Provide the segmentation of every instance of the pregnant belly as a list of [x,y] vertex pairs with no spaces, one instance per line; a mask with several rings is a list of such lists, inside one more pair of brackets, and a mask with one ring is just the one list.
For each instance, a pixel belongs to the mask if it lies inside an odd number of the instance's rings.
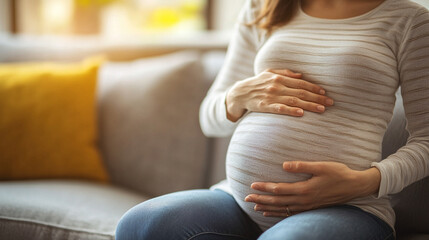
[[371,161],[354,165],[353,157],[360,158],[363,153],[355,154],[347,145],[356,143],[344,141],[347,137],[341,135],[338,131],[343,131],[334,128],[330,129],[325,126],[320,126],[311,123],[323,120],[317,119],[320,115],[307,114],[308,117],[314,117],[315,119],[296,118],[287,116],[261,113],[250,113],[241,121],[233,135],[227,152],[226,171],[229,185],[234,197],[243,210],[264,230],[272,226],[281,220],[280,218],[267,218],[253,210],[254,204],[245,202],[243,198],[252,193],[261,193],[249,188],[253,182],[295,182],[305,180],[312,176],[307,174],[287,173],[281,168],[284,161],[335,161],[344,160],[344,163],[356,169],[368,167]]
[[226,167],[226,171],[229,185],[234,197],[243,210],[244,210],[264,231],[282,219],[278,218],[267,218],[258,213],[253,210],[255,204],[244,202],[244,198],[249,194],[258,192],[249,187],[254,182],[292,182],[301,181],[309,178],[310,176],[306,174],[302,174],[288,173],[282,170],[282,165],[284,161],[300,160],[304,160],[305,154],[301,151],[296,151],[292,138],[288,139],[290,133],[285,126],[282,125],[286,122],[271,114],[249,113],[240,123],[231,139],[227,154]]

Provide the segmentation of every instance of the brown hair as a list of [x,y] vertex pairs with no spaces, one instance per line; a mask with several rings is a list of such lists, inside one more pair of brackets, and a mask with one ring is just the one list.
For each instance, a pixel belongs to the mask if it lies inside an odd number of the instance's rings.
[[298,8],[299,0],[265,0],[262,9],[259,13],[254,22],[251,22],[250,25],[256,25],[261,28],[269,31],[269,32],[276,28],[283,26],[289,22],[294,16]]

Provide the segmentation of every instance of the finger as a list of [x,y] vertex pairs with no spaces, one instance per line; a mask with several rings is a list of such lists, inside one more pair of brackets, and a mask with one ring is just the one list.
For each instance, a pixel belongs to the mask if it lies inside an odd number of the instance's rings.
[[288,213],[284,213],[272,212],[263,212],[263,216],[266,217],[280,217],[284,218],[292,216],[297,214],[301,212],[293,212],[293,213],[289,215]]
[[283,213],[271,212],[263,212],[263,216],[266,217],[280,217],[285,218],[291,216],[287,213]]
[[[276,102],[273,104],[282,104],[288,107],[293,107],[312,111],[322,113],[320,112],[324,112],[326,108],[323,105],[306,101],[299,98],[295,96],[279,96],[281,97],[277,97],[270,101]],[[278,108],[278,110],[280,113],[283,108],[278,105],[274,105]],[[283,110],[287,110],[286,108]],[[276,113],[278,112],[273,112]]]
[[[326,107],[325,106],[321,104],[315,103],[300,99],[301,100],[293,100],[289,99],[292,97],[288,96],[280,96],[282,97],[277,97],[278,100],[277,101],[286,106],[290,107],[297,108],[313,112],[319,113],[323,113],[326,109]],[[292,103],[296,106],[291,106],[288,104],[293,104]],[[281,110],[281,109],[282,108],[278,109]]]
[[261,182],[256,182],[251,184],[252,189],[264,192],[271,193],[277,195],[297,195],[301,193],[302,193],[303,183],[304,182],[286,183],[281,183]]
[[285,76],[279,75],[277,75],[281,77],[275,78],[275,79],[285,86],[292,88],[299,89],[303,89],[312,92],[316,94],[325,95],[326,91],[321,87],[308,81],[296,78]]
[[302,100],[295,97],[285,96],[286,97],[277,97],[271,101],[277,102],[273,103],[259,106],[258,112],[264,112],[271,113],[280,114],[299,117],[304,115],[304,110],[307,110],[313,112],[319,113],[323,113],[326,109],[323,105]]
[[271,72],[277,74],[285,76],[288,76],[294,78],[301,78],[302,76],[302,74],[300,73],[296,73],[288,69],[268,69],[267,72]]
[[303,109],[299,108],[300,107],[289,106],[282,104],[278,103],[274,103],[267,106],[266,108],[260,110],[263,112],[264,112],[287,115],[301,117],[299,116],[303,116],[304,112]]
[[277,196],[265,195],[249,194],[245,199],[246,202],[252,202],[258,204],[268,205],[275,206],[283,206],[288,205],[289,202],[285,196]]
[[[322,207],[318,205],[300,204],[291,204],[293,205],[282,206],[284,207],[279,206],[279,208],[286,209],[286,211],[276,211],[278,210],[274,208],[277,206],[268,206],[266,207],[273,208],[273,210],[267,209],[269,210],[261,210],[263,211],[258,210],[258,212],[261,212],[275,214],[279,214],[290,213],[290,215],[294,215],[303,212],[316,209]],[[287,211],[287,207],[289,208],[289,212]],[[254,206],[259,205],[259,206],[262,204],[257,204]]]
[[314,93],[304,89],[298,89],[286,87],[279,92],[279,93],[283,95],[284,96],[293,96],[305,101],[310,102],[316,103],[320,105],[328,106],[332,106],[334,102],[332,98],[322,95]]
[[323,163],[319,162],[313,162],[295,161],[291,161],[289,162],[284,162],[283,165],[283,169],[288,172],[299,173],[305,173],[314,175],[318,175],[324,172],[324,167]]
[[289,208],[289,212],[293,211],[292,210],[291,207],[286,206],[276,206],[260,204],[256,204],[254,207],[255,212],[256,211],[265,212],[270,212],[287,213]]
[[[282,213],[287,213],[292,213],[292,214],[310,210],[312,209],[314,209],[309,206],[303,205],[296,205],[274,206],[270,205],[256,204],[254,208],[255,211],[262,212]],[[288,208],[289,208],[289,212],[288,212]]]
[[321,113],[325,112],[326,108],[325,106],[318,104],[310,102],[303,101],[303,102],[299,104],[299,108],[300,108],[304,110],[311,111],[309,112]]

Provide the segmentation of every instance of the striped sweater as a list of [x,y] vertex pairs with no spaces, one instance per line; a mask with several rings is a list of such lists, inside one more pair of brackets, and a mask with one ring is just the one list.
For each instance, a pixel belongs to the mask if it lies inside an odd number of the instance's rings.
[[[227,53],[226,62],[203,102],[200,111],[200,121],[203,132],[208,136],[232,136],[227,155],[227,180],[222,187],[232,194],[245,212],[265,230],[282,219],[268,218],[253,210],[253,204],[244,202],[244,197],[254,191],[249,187],[254,181],[292,182],[307,179],[308,175],[285,173],[280,165],[285,161],[297,160],[312,161],[332,161],[341,162],[356,170],[363,170],[375,166],[381,171],[381,185],[377,195],[356,199],[348,203],[376,215],[394,227],[395,216],[387,195],[399,192],[408,185],[429,175],[429,13],[427,9],[408,0],[386,0],[376,8],[360,16],[344,19],[321,19],[307,15],[300,9],[292,21],[269,35],[254,26],[247,26],[241,23],[253,21],[261,6],[261,0],[248,0],[242,11]],[[235,124],[226,118],[225,98],[229,89],[235,82],[254,76],[268,68],[275,69],[289,69],[303,74],[303,78],[324,88],[329,96],[335,100],[335,105],[327,108],[323,114],[307,112],[301,117],[252,112],[245,115]],[[381,142],[392,115],[395,102],[395,93],[400,85],[410,136],[406,145],[385,159],[381,159]]]

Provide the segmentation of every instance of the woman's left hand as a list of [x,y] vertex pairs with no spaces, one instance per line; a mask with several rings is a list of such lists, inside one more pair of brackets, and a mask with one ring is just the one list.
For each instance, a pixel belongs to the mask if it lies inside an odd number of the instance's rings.
[[284,170],[291,173],[305,173],[313,175],[309,180],[293,183],[282,183],[256,182],[251,185],[251,188],[264,192],[270,193],[270,195],[251,194],[246,197],[244,201],[256,203],[255,210],[263,212],[264,216],[277,217],[286,217],[292,214],[327,206],[345,203],[355,198],[367,196],[378,192],[381,179],[381,174],[377,168],[372,168],[362,171],[352,170],[344,164],[335,162],[311,162],[296,161],[292,162],[286,162],[282,165]]

